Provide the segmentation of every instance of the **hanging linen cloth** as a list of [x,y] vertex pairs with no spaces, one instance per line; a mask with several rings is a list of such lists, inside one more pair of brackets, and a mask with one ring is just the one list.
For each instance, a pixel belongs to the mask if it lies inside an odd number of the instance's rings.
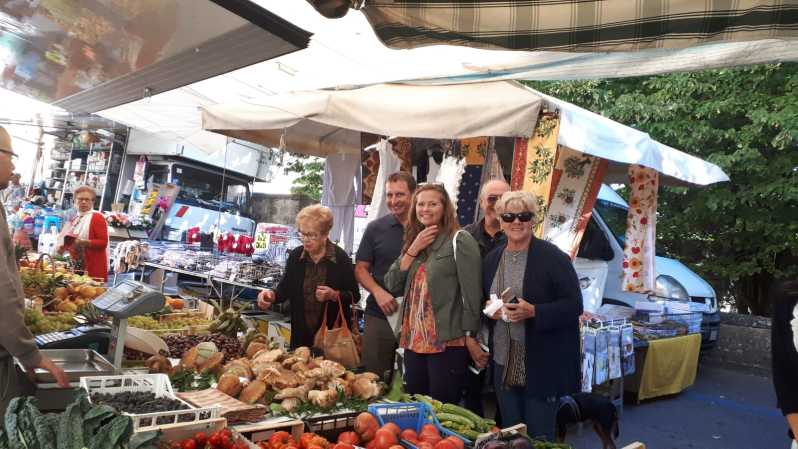
[[325,168],[323,183],[323,192],[321,200],[321,204],[331,209],[333,213],[333,227],[330,233],[330,239],[335,242],[339,242],[341,247],[351,254],[354,237],[354,208],[356,200],[355,182],[359,182],[359,174],[361,163],[361,154],[334,154],[326,157]]
[[572,260],[576,257],[581,239],[591,217],[593,208],[608,164],[607,160],[582,153],[566,147],[559,146],[554,172],[552,178],[552,195],[547,212],[543,218],[543,239],[553,243],[570,256]]
[[458,201],[457,205],[458,221],[461,226],[472,224],[475,220],[477,209],[479,192],[481,184],[483,168],[485,163],[489,142],[489,137],[479,137],[475,138],[463,139],[460,142],[460,151],[466,162],[465,170],[458,189]]
[[513,163],[513,172],[511,186],[514,190],[521,190],[531,192],[537,197],[538,207],[537,227],[535,233],[538,238],[542,238],[543,234],[542,217],[547,216],[547,207],[550,200],[551,187],[557,149],[557,141],[560,124],[560,119],[558,115],[553,113],[547,113],[540,116],[533,135],[528,139],[517,139]]
[[465,160],[455,156],[446,156],[441,164],[437,177],[434,182],[442,184],[447,192],[456,209],[458,204],[459,186],[465,171]]
[[630,193],[625,242],[623,268],[623,290],[628,291],[646,293],[654,292],[656,272],[655,264],[656,220],[658,181],[658,174],[654,169],[632,164],[629,168],[630,186]]
[[393,152],[392,144],[383,138],[376,145],[376,149],[379,155],[379,168],[377,177],[374,186],[371,204],[369,209],[367,221],[370,222],[386,215],[389,211],[385,201],[385,184],[389,176],[393,173],[400,171],[401,165],[401,161],[397,155]]

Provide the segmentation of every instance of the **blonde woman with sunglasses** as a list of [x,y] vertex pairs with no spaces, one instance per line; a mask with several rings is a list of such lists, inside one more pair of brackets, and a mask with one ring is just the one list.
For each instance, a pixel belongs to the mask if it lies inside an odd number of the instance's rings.
[[453,205],[444,187],[438,184],[425,184],[418,187],[411,201],[409,221],[406,228],[402,254],[385,275],[385,286],[396,296],[403,296],[401,330],[399,334],[399,347],[404,348],[405,378],[408,392],[428,395],[447,403],[459,403],[464,391],[469,360],[478,358],[481,351],[475,337],[480,325],[480,313],[482,298],[480,246],[468,232],[460,231]]
[[580,361],[578,317],[582,312],[582,297],[577,277],[569,257],[551,243],[535,238],[534,231],[538,220],[537,198],[529,192],[506,192],[496,203],[496,208],[507,242],[498,246],[486,256],[483,265],[483,283],[485,297],[496,296],[504,301],[503,307],[492,317],[491,350],[494,385],[504,426],[526,423],[530,436],[554,440],[556,413],[559,397],[577,392],[579,387]]

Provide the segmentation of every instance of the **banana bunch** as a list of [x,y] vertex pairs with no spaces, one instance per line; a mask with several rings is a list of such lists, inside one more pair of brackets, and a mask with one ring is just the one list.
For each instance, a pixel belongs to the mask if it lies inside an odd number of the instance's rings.
[[209,330],[212,333],[219,333],[231,337],[237,337],[239,332],[245,333],[248,327],[242,316],[242,311],[249,305],[245,305],[239,308],[235,308],[231,305],[228,309],[223,310],[219,304],[213,300],[209,300],[219,314],[215,321],[210,325]]

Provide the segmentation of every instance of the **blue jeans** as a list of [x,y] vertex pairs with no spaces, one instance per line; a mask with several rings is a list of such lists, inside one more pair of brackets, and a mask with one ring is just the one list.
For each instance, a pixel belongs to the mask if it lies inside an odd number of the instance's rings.
[[538,398],[527,395],[524,388],[518,387],[504,388],[503,381],[504,367],[494,363],[494,386],[502,419],[502,426],[509,427],[521,423],[526,424],[528,435],[533,438],[553,442],[555,438],[556,416],[558,405],[557,397],[545,398]]

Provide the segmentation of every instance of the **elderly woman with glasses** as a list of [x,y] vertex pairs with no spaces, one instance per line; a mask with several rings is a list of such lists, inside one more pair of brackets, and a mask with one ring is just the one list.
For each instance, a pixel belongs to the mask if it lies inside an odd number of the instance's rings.
[[504,426],[526,423],[529,435],[554,441],[556,414],[559,398],[578,391],[580,371],[579,317],[582,312],[582,297],[577,277],[569,257],[554,245],[533,236],[536,225],[537,199],[533,194],[526,192],[506,192],[495,204],[507,242],[500,245],[488,254],[483,263],[483,284],[485,296],[502,300],[505,304],[495,313],[491,335],[491,348],[494,385]]
[[399,334],[399,346],[404,349],[405,379],[408,392],[428,395],[447,403],[459,403],[465,387],[469,359],[476,360],[483,355],[475,338],[480,325],[480,314],[482,299],[480,276],[481,258],[478,244],[468,232],[460,231],[452,202],[441,184],[424,184],[417,189],[411,201],[409,221],[406,227],[402,254],[385,275],[385,286],[397,297],[403,296],[401,330]]
[[290,315],[292,328],[290,345],[292,349],[302,346],[313,347],[314,337],[322,325],[325,304],[329,303],[327,310],[327,326],[333,326],[339,314],[339,307],[343,307],[343,315],[351,327],[351,306],[360,300],[359,288],[355,279],[352,261],[345,251],[331,242],[328,237],[333,225],[333,215],[329,208],[319,205],[312,205],[302,209],[297,216],[296,222],[303,244],[290,252],[285,269],[285,273],[275,290],[263,290],[258,297],[259,308],[266,310],[275,302],[290,301]]
[[76,188],[73,193],[77,214],[64,228],[59,236],[59,245],[57,249],[57,253],[69,252],[72,259],[82,261],[82,265],[87,275],[98,280],[107,281],[109,264],[108,253],[109,240],[107,223],[102,213],[93,210],[97,195],[96,191],[88,185],[83,185]]

